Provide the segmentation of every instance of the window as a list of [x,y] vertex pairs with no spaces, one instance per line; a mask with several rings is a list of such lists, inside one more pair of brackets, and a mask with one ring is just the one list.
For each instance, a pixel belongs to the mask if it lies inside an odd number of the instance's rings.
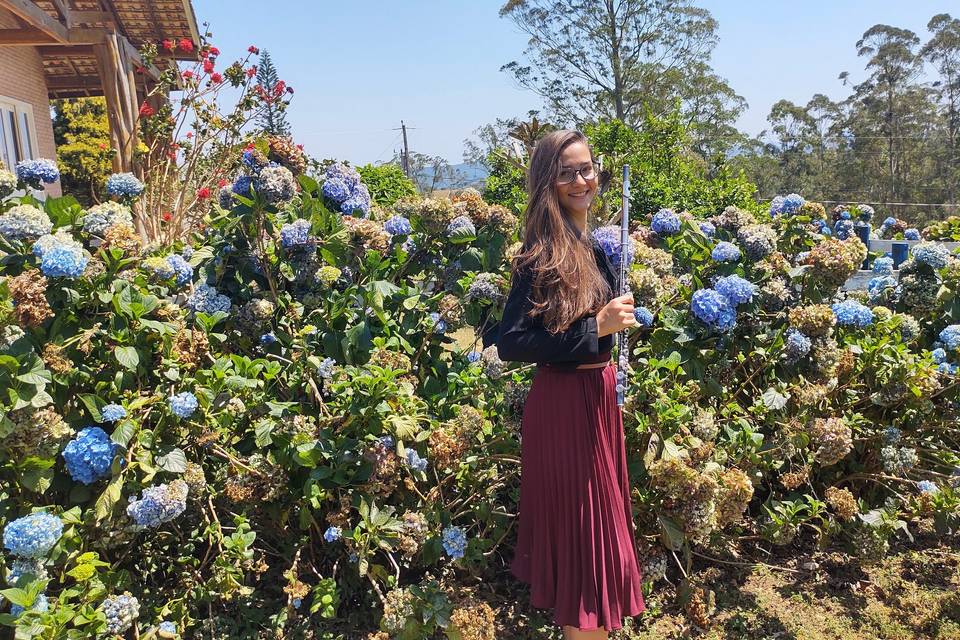
[[36,158],[37,145],[32,106],[27,103],[0,96],[0,160],[10,171],[14,170],[16,163],[22,160]]

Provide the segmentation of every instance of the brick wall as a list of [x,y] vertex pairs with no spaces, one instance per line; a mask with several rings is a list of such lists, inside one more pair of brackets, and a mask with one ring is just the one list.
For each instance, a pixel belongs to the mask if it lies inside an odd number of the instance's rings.
[[[56,159],[56,152],[47,91],[41,59],[34,47],[24,46],[0,46],[0,95],[33,105],[34,118],[40,158]],[[0,28],[19,28],[13,16],[0,8]],[[47,191],[53,195],[60,195],[60,184],[47,185]]]

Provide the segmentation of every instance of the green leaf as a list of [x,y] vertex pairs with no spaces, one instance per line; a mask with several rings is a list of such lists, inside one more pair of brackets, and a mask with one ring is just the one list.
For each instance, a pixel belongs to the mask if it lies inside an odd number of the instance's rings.
[[103,492],[97,499],[94,512],[95,517],[98,522],[103,520],[110,516],[116,504],[120,501],[122,494],[123,477],[120,474],[112,479]]
[[187,460],[183,451],[178,448],[174,448],[165,454],[157,457],[155,460],[159,468],[172,473],[183,473],[187,467]]
[[671,519],[661,515],[658,519],[661,526],[661,541],[666,548],[676,551],[682,547],[684,540],[684,534],[681,528]]
[[788,398],[780,393],[774,388],[770,387],[763,393],[762,398],[763,403],[771,410],[781,410],[786,406]]
[[129,346],[119,346],[115,348],[114,353],[116,360],[125,368],[132,371],[136,370],[139,363],[139,355],[135,347]]
[[118,424],[111,435],[111,440],[123,447],[127,447],[128,444],[136,431],[136,424],[130,420],[125,420]]

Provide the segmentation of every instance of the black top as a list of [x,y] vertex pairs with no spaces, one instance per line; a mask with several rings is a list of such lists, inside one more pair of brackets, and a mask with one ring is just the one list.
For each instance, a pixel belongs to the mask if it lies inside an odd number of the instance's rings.
[[[581,363],[602,361],[603,354],[611,352],[613,343],[613,333],[599,338],[596,315],[586,315],[571,323],[566,330],[552,335],[544,328],[541,318],[531,318],[528,314],[532,307],[530,296],[532,288],[532,277],[528,270],[513,274],[512,283],[498,331],[496,340],[498,355],[501,360],[537,363],[549,363],[554,366],[568,366],[572,368]],[[609,258],[591,233],[592,246],[598,266],[610,285],[611,290],[616,292],[616,273]]]

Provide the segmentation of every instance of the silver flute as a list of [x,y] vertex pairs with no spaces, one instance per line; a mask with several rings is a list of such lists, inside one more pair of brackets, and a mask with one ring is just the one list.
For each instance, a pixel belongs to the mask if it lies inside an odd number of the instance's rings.
[[[620,251],[618,281],[618,296],[629,292],[629,285],[627,277],[628,270],[629,227],[629,204],[630,166],[625,164],[623,168],[623,183]],[[629,353],[626,328],[616,333],[617,370],[616,379],[617,403],[618,407],[623,407],[625,394]]]

